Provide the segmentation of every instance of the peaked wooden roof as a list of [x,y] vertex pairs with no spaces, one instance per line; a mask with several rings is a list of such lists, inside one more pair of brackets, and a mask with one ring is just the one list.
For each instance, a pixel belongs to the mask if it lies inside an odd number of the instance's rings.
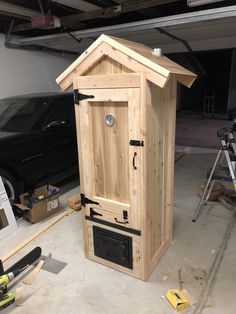
[[85,73],[100,61],[104,56],[108,56],[129,68],[134,72],[145,72],[147,79],[151,81],[155,84],[163,88],[171,76],[174,76],[177,81],[188,87],[192,85],[197,76],[193,73],[164,56],[156,56],[151,48],[139,43],[128,41],[123,39],[105,35],[103,34],[82,54],[55,80],[60,86],[64,90],[68,89],[73,83],[73,75],[85,75]]

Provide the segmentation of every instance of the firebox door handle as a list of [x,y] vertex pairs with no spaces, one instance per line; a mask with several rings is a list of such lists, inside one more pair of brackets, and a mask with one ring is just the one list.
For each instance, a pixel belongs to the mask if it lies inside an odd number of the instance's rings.
[[120,221],[116,218],[115,217],[115,221],[118,223],[123,224],[128,224],[129,223],[128,220]]
[[124,221],[119,221],[115,216],[115,220],[117,223],[124,224],[128,224],[129,223],[128,220],[128,212],[125,210],[123,210],[123,217]]
[[133,167],[136,171],[137,168],[135,164],[135,160],[137,155],[137,152],[134,152],[133,159]]

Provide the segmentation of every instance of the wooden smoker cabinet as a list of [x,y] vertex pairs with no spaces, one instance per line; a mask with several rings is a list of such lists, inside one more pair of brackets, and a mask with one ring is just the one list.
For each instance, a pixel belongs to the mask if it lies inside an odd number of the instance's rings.
[[165,57],[158,57],[154,55],[152,49],[140,44],[113,37],[102,35],[56,80],[64,91],[73,84],[74,91],[81,187],[81,199],[83,207],[83,219],[85,254],[88,258],[146,281],[172,240],[172,215],[174,148],[175,135],[176,91],[177,80],[188,86],[192,84],[196,76],[191,72],[183,68]]

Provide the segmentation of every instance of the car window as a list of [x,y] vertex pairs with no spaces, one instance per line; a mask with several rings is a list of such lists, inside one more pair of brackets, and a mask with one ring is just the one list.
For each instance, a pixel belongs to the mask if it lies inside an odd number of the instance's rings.
[[0,101],[0,129],[4,131],[21,132],[25,132],[30,130],[36,120],[39,116],[44,110],[47,105],[48,104],[41,99],[33,99],[14,98],[10,99],[4,99]]
[[74,125],[75,123],[75,117],[74,108],[73,97],[65,97],[61,99],[56,99],[54,102],[53,100],[54,106],[51,113],[49,115],[45,120],[43,124],[43,128],[44,127],[48,125],[53,122],[60,121],[64,121],[70,125]]

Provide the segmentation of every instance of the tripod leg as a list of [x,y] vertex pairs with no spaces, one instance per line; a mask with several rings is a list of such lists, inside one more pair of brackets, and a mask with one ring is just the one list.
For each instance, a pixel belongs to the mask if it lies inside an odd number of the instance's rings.
[[[236,179],[235,175],[234,168],[233,164],[230,158],[230,156],[228,150],[224,150],[226,159],[230,173],[233,183],[235,191],[236,189]],[[225,141],[222,141],[222,143],[226,145]]]
[[215,183],[215,180],[212,180],[211,184],[206,197],[205,201],[205,205],[207,205],[207,202],[209,198]]
[[[210,180],[209,179],[212,177],[210,176],[205,187],[201,198],[199,202],[198,206],[195,212],[194,216],[192,220],[192,222],[196,222],[197,217],[198,215],[203,202],[204,200],[205,202],[208,200],[210,193],[209,195],[209,191],[208,193],[207,197],[205,200],[205,196],[207,192],[208,187],[210,183]],[[211,186],[209,190],[210,192],[210,189],[211,191],[213,186],[211,183]]]
[[231,146],[233,149],[234,154],[236,157],[236,146],[233,134],[231,131],[229,134],[229,137]]
[[[207,190],[212,178],[214,172],[218,161],[222,152],[222,150],[220,149],[217,155],[215,162],[213,166],[207,182],[203,192],[202,196],[200,200],[197,208],[193,217],[192,222],[196,222],[196,220],[198,216],[200,209],[202,205],[202,203],[206,194]],[[212,185],[209,191],[211,192],[213,185]],[[209,196],[205,199],[208,200],[210,194],[208,192]],[[214,185],[214,182],[213,183]]]

